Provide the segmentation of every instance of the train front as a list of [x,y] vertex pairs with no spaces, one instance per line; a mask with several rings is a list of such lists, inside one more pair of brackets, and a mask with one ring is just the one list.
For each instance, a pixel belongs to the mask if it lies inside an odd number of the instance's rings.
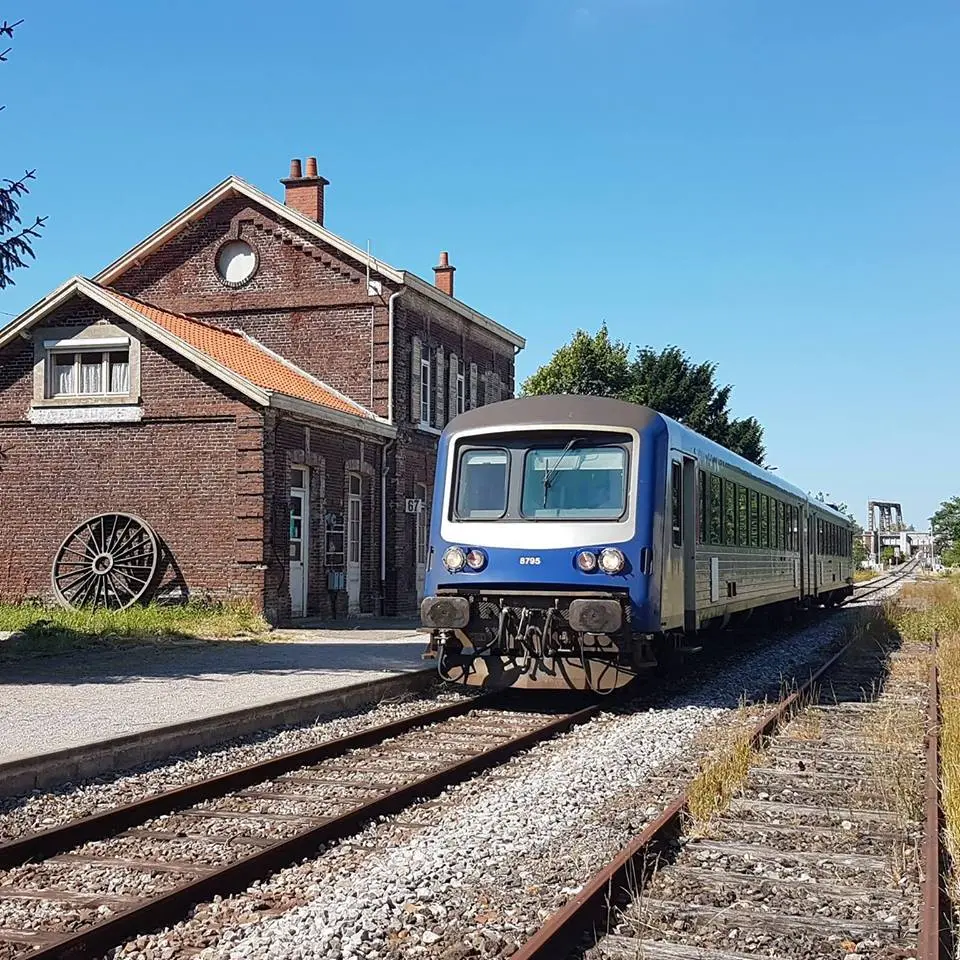
[[[625,684],[654,661],[641,632],[649,585],[652,508],[646,502],[651,485],[641,477],[642,430],[622,422],[643,408],[595,398],[539,397],[499,403],[458,416],[441,436],[434,494],[426,591],[420,610],[441,675],[454,682],[491,688],[510,686],[608,691]],[[606,404],[616,404],[620,425],[611,422]]]

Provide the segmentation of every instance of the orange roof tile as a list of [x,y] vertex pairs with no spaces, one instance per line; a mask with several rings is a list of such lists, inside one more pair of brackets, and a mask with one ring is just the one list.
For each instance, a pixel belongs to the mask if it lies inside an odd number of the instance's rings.
[[317,404],[342,412],[369,419],[373,416],[370,411],[295,368],[240,332],[213,325],[193,318],[164,311],[105,287],[99,287],[110,297],[171,333],[176,337],[260,388]]

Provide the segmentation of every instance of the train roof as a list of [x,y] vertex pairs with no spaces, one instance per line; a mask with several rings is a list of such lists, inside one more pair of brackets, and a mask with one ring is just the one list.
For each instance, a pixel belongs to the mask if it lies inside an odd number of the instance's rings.
[[658,419],[667,424],[672,434],[681,436],[688,448],[698,448],[764,483],[774,486],[810,504],[826,515],[849,523],[849,518],[826,503],[815,500],[799,488],[671,418],[643,405],[606,397],[570,394],[534,396],[512,399],[483,406],[464,412],[450,421],[445,432],[491,428],[507,425],[518,427],[535,427],[547,424],[596,424],[633,429],[639,433]]
[[479,429],[504,425],[527,426],[535,427],[546,424],[569,423],[573,424],[592,423],[642,430],[660,415],[648,407],[611,398],[572,394],[535,396],[512,399],[483,406],[464,412],[451,421],[448,429]]

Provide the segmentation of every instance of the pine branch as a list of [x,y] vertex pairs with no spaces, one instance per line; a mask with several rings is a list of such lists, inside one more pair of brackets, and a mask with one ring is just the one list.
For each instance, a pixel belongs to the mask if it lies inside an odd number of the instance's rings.
[[[26,267],[29,260],[36,259],[32,247],[33,241],[39,239],[47,218],[38,216],[28,226],[23,226],[20,214],[20,200],[29,193],[29,181],[35,180],[35,170],[28,170],[17,180],[6,178],[0,179],[0,291],[13,284],[12,274],[16,269]],[[23,23],[23,19],[12,22],[4,20],[0,23],[0,38],[13,38],[15,29]],[[6,62],[12,47],[0,50],[0,62]]]

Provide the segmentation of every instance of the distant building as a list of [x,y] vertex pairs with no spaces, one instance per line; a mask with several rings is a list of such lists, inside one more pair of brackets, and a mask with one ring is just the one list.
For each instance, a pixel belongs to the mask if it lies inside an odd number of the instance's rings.
[[453,413],[513,395],[514,359],[524,339],[454,298],[454,268],[442,252],[433,283],[374,259],[323,227],[326,182],[310,158],[304,176],[299,161],[293,162],[283,204],[234,176],[224,181],[92,279],[74,277],[0,331],[0,596],[6,599],[51,595],[50,566],[66,533],[90,515],[123,511],[143,518],[162,539],[168,558],[164,590],[202,597],[251,599],[273,621],[304,615],[395,613],[416,608],[427,561],[427,531],[437,435]]

